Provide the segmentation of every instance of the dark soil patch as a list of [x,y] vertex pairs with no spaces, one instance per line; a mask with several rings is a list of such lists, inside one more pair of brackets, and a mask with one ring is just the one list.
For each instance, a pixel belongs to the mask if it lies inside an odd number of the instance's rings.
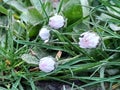
[[71,86],[67,84],[61,82],[55,81],[38,81],[40,82],[36,82],[36,86],[39,88],[41,89],[39,90],[64,90],[65,87],[65,90],[71,90]]

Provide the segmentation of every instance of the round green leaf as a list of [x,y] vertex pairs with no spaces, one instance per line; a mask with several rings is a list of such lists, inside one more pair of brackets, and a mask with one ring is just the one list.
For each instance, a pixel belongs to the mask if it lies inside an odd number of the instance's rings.
[[71,1],[67,1],[69,2],[64,6],[63,11],[64,16],[67,18],[68,24],[71,24],[77,21],[83,17],[82,8],[79,1],[77,0],[69,0]]
[[39,62],[39,61],[35,56],[28,54],[24,54],[21,56],[22,60],[24,60],[26,63],[31,64],[38,64]]

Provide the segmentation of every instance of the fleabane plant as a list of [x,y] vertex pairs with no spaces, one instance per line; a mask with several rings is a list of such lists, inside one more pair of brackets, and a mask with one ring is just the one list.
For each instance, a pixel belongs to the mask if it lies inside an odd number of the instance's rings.
[[44,57],[40,59],[39,65],[39,69],[42,71],[47,73],[53,71],[54,70],[56,65],[55,58],[54,58],[50,56],[46,57]]
[[49,25],[51,28],[58,29],[63,27],[65,23],[64,17],[60,15],[56,14],[55,15],[49,18]]
[[47,41],[49,40],[50,36],[50,30],[46,29],[48,28],[42,27],[44,28],[41,28],[40,32],[39,30],[39,35],[42,40]]
[[99,43],[100,39],[100,37],[94,32],[93,32],[87,31],[89,32],[85,32],[80,35],[79,42],[79,46],[82,48],[96,48]]

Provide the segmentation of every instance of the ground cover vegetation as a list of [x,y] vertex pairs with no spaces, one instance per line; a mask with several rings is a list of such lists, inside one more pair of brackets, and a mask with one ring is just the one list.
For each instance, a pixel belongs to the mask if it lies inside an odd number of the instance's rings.
[[42,82],[40,81],[50,82],[54,81],[57,86],[57,82],[66,84],[71,87],[69,89],[63,85],[60,90],[98,90],[98,86],[100,90],[117,90],[120,85],[120,36],[120,0],[0,0],[0,90],[46,90],[37,86],[37,83]]

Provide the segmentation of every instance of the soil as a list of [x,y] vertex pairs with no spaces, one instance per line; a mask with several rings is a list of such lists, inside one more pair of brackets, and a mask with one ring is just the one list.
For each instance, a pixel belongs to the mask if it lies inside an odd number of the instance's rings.
[[[36,86],[40,89],[39,90],[71,90],[71,89],[70,85],[67,85],[67,84],[55,81],[38,81],[40,82],[36,82]],[[64,89],[64,88],[65,88],[66,89]]]
[[[36,82],[36,85],[38,89],[36,90],[80,90],[82,89],[78,89],[72,88],[72,86],[65,83],[60,82],[56,81],[38,81],[40,82]],[[95,86],[84,88],[84,90],[102,90],[100,86],[101,85],[95,85]],[[82,86],[82,83],[78,81],[73,82],[78,85],[79,87],[81,83]]]

